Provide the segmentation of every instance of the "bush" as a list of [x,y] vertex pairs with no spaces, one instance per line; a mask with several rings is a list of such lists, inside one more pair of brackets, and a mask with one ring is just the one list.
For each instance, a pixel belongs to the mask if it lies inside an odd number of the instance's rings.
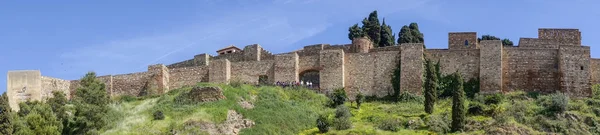
[[592,85],[592,97],[596,99],[600,99],[600,84],[594,84],[596,85]]
[[442,134],[446,133],[451,130],[450,129],[448,122],[441,116],[437,115],[431,115],[425,119],[425,122],[430,131],[433,131]]
[[155,111],[153,114],[154,120],[163,120],[165,117],[162,111]]
[[337,107],[335,113],[334,126],[336,129],[337,130],[343,130],[348,129],[352,127],[352,123],[350,120],[351,114],[349,109],[348,108],[348,107],[342,105]]
[[385,119],[379,123],[377,127],[382,130],[390,131],[395,132],[401,129],[403,125],[403,122],[401,120],[397,119]]
[[399,96],[398,101],[401,102],[409,102],[422,103],[424,102],[424,98],[425,97],[421,96],[411,93],[404,91],[405,92],[401,92],[401,94]]
[[495,94],[486,95],[485,97],[485,101],[483,102],[487,105],[494,104],[499,104],[505,99],[503,94],[499,93],[495,93]]
[[124,96],[120,96],[118,99],[118,101],[123,102],[129,102],[136,101],[137,99],[137,97],[128,95],[122,95]]
[[317,126],[317,129],[318,127],[320,133],[324,133],[328,132],[331,124],[326,115],[319,115],[319,116],[316,122]]
[[347,100],[347,96],[345,90],[342,88],[338,89],[335,89],[334,93],[330,96],[330,98],[332,102],[332,107],[336,107],[340,105],[343,105],[346,100]]
[[361,109],[360,108],[361,103],[364,101],[365,96],[361,93],[359,92],[356,96],[355,100],[357,104],[357,109]]
[[235,88],[237,88],[241,87],[244,83],[239,79],[232,79],[229,84],[231,86]]
[[466,82],[465,82],[463,86],[464,86],[465,95],[469,98],[471,99],[475,97],[475,93],[476,94],[480,92],[480,83],[479,78],[473,78]]
[[544,106],[546,114],[549,115],[560,113],[563,113],[568,110],[567,109],[569,105],[569,97],[566,95],[562,93],[555,93],[540,99],[540,104]]
[[467,113],[470,115],[483,115],[484,113],[484,105],[480,104],[482,103],[474,102],[470,102],[468,108]]

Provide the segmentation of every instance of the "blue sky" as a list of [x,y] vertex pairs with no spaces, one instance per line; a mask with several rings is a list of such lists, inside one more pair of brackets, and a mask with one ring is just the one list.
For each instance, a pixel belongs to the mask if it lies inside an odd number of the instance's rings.
[[[192,58],[195,54],[206,53],[215,54],[215,50],[231,44],[241,47],[257,43],[273,53],[287,52],[299,49],[306,45],[322,43],[337,44],[351,43],[347,37],[348,27],[359,22],[373,10],[378,10],[380,19],[385,17],[386,23],[391,25],[395,34],[404,25],[414,22],[418,22],[421,32],[425,33],[425,43],[428,48],[447,48],[447,32],[476,31],[478,35],[489,34],[517,42],[520,37],[537,37],[537,28],[578,28],[582,33],[582,43],[592,47],[592,57],[600,57],[600,39],[596,39],[600,34],[600,12],[595,6],[600,5],[600,1],[592,0],[508,0],[495,2],[478,0],[336,0],[188,0],[166,1],[130,0],[78,1],[12,1],[2,0],[0,6],[0,76],[5,76],[8,70],[41,70],[42,75],[72,80],[80,78],[88,71],[96,71],[99,75],[118,74],[146,71],[147,65],[160,63],[168,64]],[[6,90],[6,77],[0,77],[0,93]]]

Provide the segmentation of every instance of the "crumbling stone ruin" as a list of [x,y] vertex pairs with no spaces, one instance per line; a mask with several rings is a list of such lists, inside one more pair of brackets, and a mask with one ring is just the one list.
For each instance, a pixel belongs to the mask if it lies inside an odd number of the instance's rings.
[[[168,65],[149,65],[148,71],[121,75],[109,75],[97,77],[106,84],[109,96],[128,95],[136,96],[148,89],[159,94],[167,92],[171,89],[194,85],[198,82],[228,83],[232,80],[238,80],[249,83],[258,84],[260,77],[270,83],[292,81],[312,81],[322,90],[329,90],[342,87],[351,95],[359,91],[366,95],[383,96],[393,93],[391,80],[391,76],[399,61],[401,65],[400,83],[401,91],[408,91],[414,93],[421,93],[423,63],[424,57],[440,62],[442,74],[447,74],[457,71],[461,73],[465,79],[479,78],[481,92],[488,93],[505,92],[519,90],[547,93],[560,91],[571,96],[589,96],[591,92],[590,85],[600,83],[600,59],[590,58],[590,47],[581,45],[581,32],[577,29],[554,29],[540,28],[538,32],[538,38],[520,38],[518,46],[503,46],[500,40],[490,40],[478,41],[476,32],[453,32],[448,34],[448,49],[424,49],[422,44],[405,44],[394,46],[375,48],[367,38],[355,38],[351,44],[339,45],[319,44],[306,46],[299,50],[280,54],[273,54],[265,50],[258,44],[249,45],[241,49],[231,46],[219,50],[218,55],[198,54],[191,59]],[[52,96],[50,91],[62,91],[71,96],[78,84],[77,80],[71,81],[42,76],[40,71],[8,71],[7,87],[11,108],[18,109],[17,103],[27,100],[43,100]]]

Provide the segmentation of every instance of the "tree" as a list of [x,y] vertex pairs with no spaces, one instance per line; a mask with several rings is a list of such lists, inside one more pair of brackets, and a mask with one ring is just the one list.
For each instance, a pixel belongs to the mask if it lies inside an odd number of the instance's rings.
[[[489,35],[482,35],[482,37],[480,38],[478,38],[478,42],[482,41],[483,40],[501,40],[500,38],[495,36]],[[502,44],[505,46],[512,46],[514,45],[512,41],[508,39],[504,38],[506,39],[502,39]]]
[[380,24],[378,18],[377,11],[375,10],[369,14],[368,18],[363,19],[362,24],[363,22],[362,30],[365,34],[369,36],[374,45],[379,45],[381,34],[381,29]]
[[[67,125],[71,123],[69,122],[72,122],[73,118],[68,112],[67,105],[68,101],[65,94],[61,91],[52,91],[53,97],[48,99],[46,102],[51,108],[54,114],[56,114],[57,119],[62,122],[63,128],[68,128],[69,126]],[[60,129],[66,134],[67,129]]]
[[357,109],[360,109],[360,106],[364,99],[364,95],[363,94],[359,92],[359,93],[356,95],[355,100],[357,104]]
[[392,46],[395,44],[395,34],[393,34],[392,30],[390,25],[386,25],[385,21],[385,17],[382,22],[381,29],[381,39],[379,45],[379,47]]
[[426,70],[425,81],[425,95],[424,93],[425,99],[425,112],[431,114],[433,113],[434,106],[436,101],[437,83],[437,75],[435,74],[435,70],[436,70],[430,60],[426,60],[425,63]]
[[347,96],[345,91],[344,88],[338,88],[340,89],[335,89],[333,94],[331,96],[332,106],[335,107],[340,106],[338,105],[343,105],[346,100],[347,100]]
[[67,131],[71,134],[85,134],[97,132],[97,130],[105,126],[108,122],[105,117],[109,110],[108,105],[110,101],[108,96],[105,90],[105,84],[100,81],[96,79],[96,74],[93,72],[89,72],[81,79],[80,86],[76,91],[75,95],[73,98],[73,102],[75,106],[74,123],[70,124],[69,131]]
[[453,76],[453,80],[451,86],[453,88],[452,101],[452,115],[451,130],[454,132],[462,130],[464,126],[466,116],[465,103],[465,94],[463,88],[463,80],[460,74],[461,73],[456,72],[451,76]]
[[418,24],[413,22],[414,23],[410,23],[408,26],[406,25],[403,26],[398,34],[398,44],[407,43],[424,43],[424,37],[423,33],[421,33],[418,27]]
[[364,34],[362,30],[358,25],[359,24],[355,24],[349,28],[349,32],[348,37],[351,41],[352,40],[355,38],[362,37],[364,36]]
[[22,122],[15,132],[15,134],[34,134],[55,135],[59,135],[62,130],[62,125],[60,121],[56,117],[49,105],[38,101],[28,101],[19,103],[20,110],[18,114],[21,122]]
[[12,124],[13,124],[12,120],[13,114],[12,110],[9,105],[8,97],[6,92],[5,92],[1,95],[0,100],[0,134],[7,135],[11,134],[13,133],[13,129]]

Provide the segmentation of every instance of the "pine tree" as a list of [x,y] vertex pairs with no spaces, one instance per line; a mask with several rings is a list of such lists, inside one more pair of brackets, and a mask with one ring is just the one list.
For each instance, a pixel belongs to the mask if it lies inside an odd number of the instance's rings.
[[0,100],[0,134],[7,135],[9,135],[13,133],[12,120],[13,114],[12,110],[9,105],[7,93],[5,92],[1,95]]
[[109,111],[108,105],[110,101],[108,96],[105,90],[105,84],[100,81],[96,79],[96,74],[93,72],[89,72],[81,79],[80,86],[76,91],[75,95],[73,98],[73,102],[75,106],[74,123],[70,124],[68,133],[73,134],[89,134],[95,132],[106,125],[109,122],[104,118]]
[[465,121],[466,116],[466,112],[464,104],[465,104],[465,93],[463,89],[463,80],[460,74],[461,73],[455,72],[453,75],[453,80],[451,86],[451,87],[453,91],[452,97],[453,101],[452,108],[452,116],[451,129],[453,132],[460,131],[463,129]]
[[426,68],[425,83],[425,95],[424,93],[425,99],[425,112],[431,114],[433,113],[434,107],[436,101],[437,83],[437,77],[436,77],[434,65],[432,64],[430,60],[426,60],[425,63]]
[[381,29],[380,24],[378,18],[377,11],[375,10],[369,14],[368,18],[363,19],[362,24],[363,22],[363,30],[362,30],[365,34],[369,36],[374,45],[379,45],[379,44],[381,37]]
[[[68,128],[68,125],[70,121],[72,121],[73,118],[68,113],[67,106],[68,101],[65,94],[61,91],[52,91],[53,97],[48,99],[46,102],[51,108],[54,113],[55,114],[56,114],[57,119],[61,121],[63,125],[63,128]],[[70,131],[67,129],[60,129],[62,130],[64,134],[69,133],[66,131]]]
[[355,24],[349,28],[349,32],[348,37],[351,41],[352,40],[355,38],[362,37],[364,36],[364,34],[362,30],[358,25],[359,24]]
[[22,120],[22,124],[20,124],[14,134],[21,134],[52,135],[59,135],[62,130],[62,126],[63,126],[52,111],[51,107],[47,104],[43,103],[39,101],[27,101],[19,104],[20,109],[18,114],[21,122]]
[[392,46],[395,44],[395,33],[394,36],[390,25],[386,25],[385,21],[385,17],[382,22],[381,28],[381,32],[380,36],[381,40],[380,39],[379,47]]

